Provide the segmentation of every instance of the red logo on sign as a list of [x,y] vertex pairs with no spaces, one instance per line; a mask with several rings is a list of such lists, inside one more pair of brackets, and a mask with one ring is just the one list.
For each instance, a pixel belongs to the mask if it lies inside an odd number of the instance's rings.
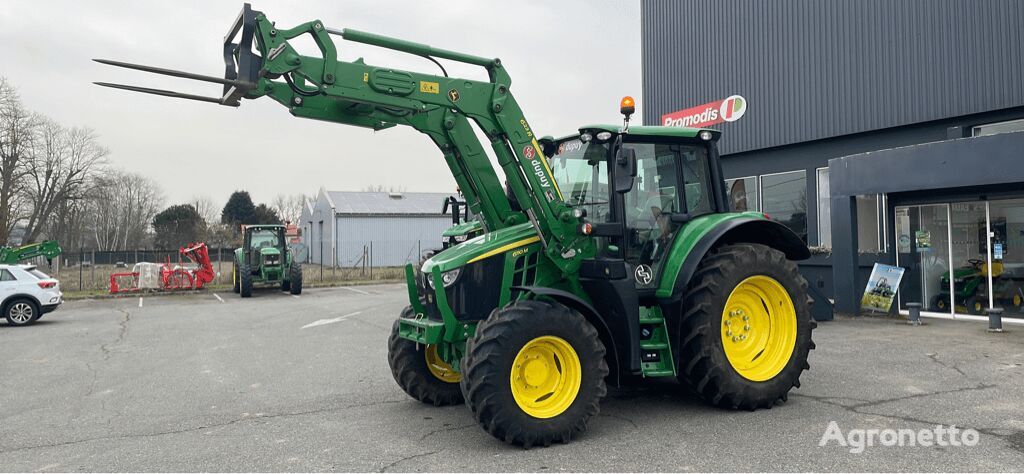
[[725,122],[734,122],[744,115],[747,107],[746,101],[742,96],[734,95],[725,99],[670,113],[662,116],[662,125],[669,126],[699,128],[705,127]]
[[529,159],[533,159],[535,155],[535,150],[533,146],[531,145],[527,145],[529,146],[524,147],[523,152],[524,156]]

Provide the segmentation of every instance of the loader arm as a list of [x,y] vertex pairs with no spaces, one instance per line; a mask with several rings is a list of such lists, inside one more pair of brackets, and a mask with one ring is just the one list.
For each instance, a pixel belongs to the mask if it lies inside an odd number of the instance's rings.
[[[239,98],[254,99],[267,96],[288,108],[294,116],[381,130],[397,125],[407,125],[429,136],[442,153],[472,212],[480,216],[487,232],[530,221],[540,237],[547,255],[565,276],[574,274],[583,256],[594,254],[594,243],[577,231],[581,222],[565,204],[537,138],[510,89],[511,78],[499,59],[488,59],[350,29],[330,29],[317,19],[289,29],[278,29],[263,13],[253,10],[246,4],[225,40],[226,75],[224,79],[102,60],[107,64],[223,84],[225,93],[220,99],[189,96],[172,92],[101,83],[102,85],[174,97],[203,100],[233,106]],[[333,37],[418,55],[436,62],[441,59],[481,66],[488,72],[489,81],[449,77],[442,67],[442,76],[369,65],[360,60],[339,61]],[[508,186],[523,212],[513,211],[501,182],[474,131],[474,124],[490,142],[492,151],[507,178]],[[303,35],[310,35],[321,52],[319,58],[299,54],[288,41]]]
[[19,247],[0,247],[0,263],[7,264],[13,264],[36,257],[41,256],[45,257],[48,263],[54,258],[60,255],[62,251],[57,241],[48,240],[42,242],[30,244]]

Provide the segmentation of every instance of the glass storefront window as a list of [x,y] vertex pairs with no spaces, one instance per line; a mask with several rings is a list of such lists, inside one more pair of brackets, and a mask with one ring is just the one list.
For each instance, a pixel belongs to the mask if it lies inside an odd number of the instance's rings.
[[899,295],[902,310],[908,302],[922,302],[926,311],[962,318],[984,319],[988,308],[1002,307],[1006,318],[1024,318],[1024,199],[999,200],[913,206],[898,206],[895,210],[897,265],[907,269]]
[[[831,235],[831,215],[829,177],[829,168],[821,168],[817,170],[817,188],[818,194],[817,198],[818,212],[818,230],[819,246],[824,247],[831,248],[832,244]],[[860,215],[858,212],[858,220]]]
[[947,279],[949,270],[948,207],[944,204],[932,205],[897,207],[895,211],[895,219],[897,250],[897,265],[906,269],[899,293],[900,308],[905,309],[908,302],[920,302],[925,311],[950,314],[949,284]]
[[758,199],[757,177],[746,177],[744,178],[730,179],[725,181],[730,205],[732,210],[736,212],[751,211],[756,211],[760,210]]
[[993,135],[1001,133],[1016,132],[1024,131],[1024,119],[981,125],[972,128],[972,135],[976,137],[981,136]]
[[762,211],[775,220],[786,225],[798,235],[803,241],[807,243],[807,185],[806,170],[760,176]]
[[858,230],[858,251],[868,253],[881,251],[882,248],[880,240],[881,228],[880,224],[879,201],[878,195],[858,195],[856,199]]
[[1022,306],[1024,302],[1024,199],[990,200],[990,226],[992,234],[992,283],[994,304],[998,307],[1004,308],[1004,316],[1019,318],[1024,317]]

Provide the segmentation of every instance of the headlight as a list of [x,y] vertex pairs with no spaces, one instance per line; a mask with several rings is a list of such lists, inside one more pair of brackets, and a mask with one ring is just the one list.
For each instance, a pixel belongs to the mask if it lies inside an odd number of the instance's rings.
[[454,236],[454,240],[457,242],[463,242],[467,240],[468,235],[464,234],[460,235],[458,235]]
[[606,141],[611,138],[612,134],[610,132],[606,131],[601,131],[603,132],[599,132],[596,136],[598,140],[602,142]]
[[[445,288],[449,287],[456,282],[461,272],[461,267],[441,274],[442,283]],[[436,289],[433,277],[427,277],[428,284],[431,289]]]
[[954,283],[963,283],[964,281],[964,279],[962,278],[956,278],[955,280],[954,278]]
[[711,132],[707,131],[701,131],[699,135],[701,139],[707,141],[711,140],[713,136]]

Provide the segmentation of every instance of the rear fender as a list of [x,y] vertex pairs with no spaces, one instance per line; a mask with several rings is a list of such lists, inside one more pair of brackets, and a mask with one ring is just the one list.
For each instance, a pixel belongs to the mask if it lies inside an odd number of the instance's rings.
[[781,251],[791,260],[803,260],[810,257],[810,251],[804,242],[791,230],[783,224],[761,217],[756,217],[750,213],[734,214],[732,218],[726,218],[700,229],[698,235],[685,239],[681,235],[670,253],[656,295],[662,303],[678,301],[684,293],[699,263],[711,250],[720,245],[735,243],[753,243],[762,244]]

